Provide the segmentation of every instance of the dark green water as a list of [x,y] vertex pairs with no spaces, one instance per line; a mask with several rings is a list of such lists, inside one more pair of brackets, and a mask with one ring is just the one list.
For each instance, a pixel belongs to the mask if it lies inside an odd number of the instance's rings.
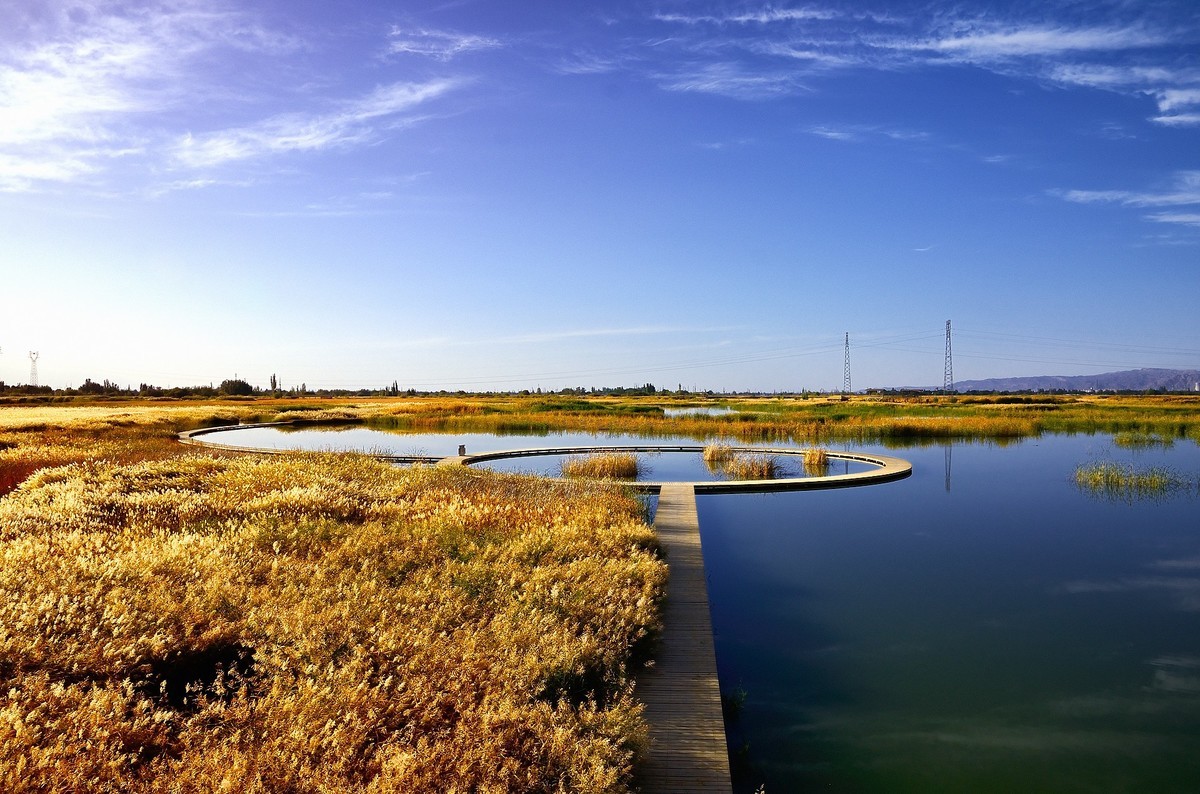
[[1072,481],[1076,464],[1104,460],[1166,466],[1200,479],[1200,448],[1188,441],[1140,452],[1118,449],[1105,435],[1033,439],[1010,446],[955,445],[949,454],[941,447],[888,451],[914,462],[913,477],[889,484],[835,491],[701,496],[699,512],[722,689],[741,705],[727,723],[736,791],[799,792],[1200,792],[1200,501],[1193,490],[1150,501],[1109,500],[1082,493]]

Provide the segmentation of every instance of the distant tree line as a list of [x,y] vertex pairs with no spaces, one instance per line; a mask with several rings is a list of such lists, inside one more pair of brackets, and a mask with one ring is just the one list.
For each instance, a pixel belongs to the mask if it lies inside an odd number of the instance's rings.
[[[386,387],[371,389],[309,389],[305,383],[287,388],[282,387],[276,375],[271,374],[268,388],[258,387],[239,377],[228,378],[217,385],[212,384],[181,387],[166,387],[145,383],[124,387],[108,379],[98,381],[88,378],[79,386],[58,389],[44,385],[7,384],[0,380],[0,396],[10,402],[26,398],[36,401],[83,398],[127,398],[208,399],[258,397],[290,398],[432,396],[519,396],[542,395],[584,396],[767,396],[808,398],[814,395],[833,393],[805,390],[799,392],[779,391],[775,392],[688,390],[680,384],[676,390],[657,387],[652,382],[636,386],[570,387],[554,390],[533,389],[477,391],[455,390],[420,390],[401,387],[397,379]],[[1190,393],[1163,389],[1089,390],[1044,389],[1016,391],[955,391],[950,397],[979,396],[986,395],[1015,402],[1025,401],[1037,396],[1079,394],[1144,395]],[[886,389],[872,388],[861,392],[867,395],[901,398],[919,398],[940,394],[938,389]]]

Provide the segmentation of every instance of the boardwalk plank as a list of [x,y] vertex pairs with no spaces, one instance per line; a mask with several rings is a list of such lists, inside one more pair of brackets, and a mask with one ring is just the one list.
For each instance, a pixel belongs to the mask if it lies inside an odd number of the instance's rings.
[[656,513],[655,528],[666,553],[671,573],[667,588],[663,632],[656,655],[654,667],[639,677],[638,690],[650,729],[651,746],[639,780],[644,794],[731,792],[729,767],[696,506],[694,485],[687,483],[663,484]]

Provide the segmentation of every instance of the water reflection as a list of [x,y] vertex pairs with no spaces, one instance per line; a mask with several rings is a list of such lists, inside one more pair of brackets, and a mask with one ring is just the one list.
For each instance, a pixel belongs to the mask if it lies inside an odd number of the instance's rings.
[[[698,501],[722,689],[746,692],[728,733],[736,790],[912,792],[1113,791],[1195,792],[1200,788],[1200,535],[1191,498],[1132,504],[1092,499],[1075,488],[1072,474],[1079,461],[1130,454],[1105,435],[1038,438],[1011,445],[947,444],[907,451],[915,470],[910,480],[852,491],[701,497]],[[1200,450],[1194,445],[1159,446],[1137,451],[1142,463],[1200,473]]]

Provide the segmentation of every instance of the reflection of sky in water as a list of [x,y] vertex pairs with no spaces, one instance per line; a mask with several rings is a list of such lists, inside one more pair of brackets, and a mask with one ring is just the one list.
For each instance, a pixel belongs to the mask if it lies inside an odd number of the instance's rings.
[[919,448],[900,453],[915,465],[909,480],[846,491],[701,496],[698,501],[722,686],[747,692],[741,714],[728,728],[738,792],[816,790],[900,792],[1200,791],[1200,499],[1190,496],[1129,503],[1091,498],[1073,485],[1074,466],[1099,459],[1130,461],[1200,475],[1200,447],[1190,442],[1137,450],[1115,447],[1106,436],[1031,439],[1009,446],[974,444]]
[[[542,435],[496,435],[484,433],[396,433],[361,427],[334,427],[327,428],[284,429],[273,427],[249,427],[205,435],[201,439],[226,444],[273,449],[300,449],[318,451],[357,451],[381,454],[441,457],[456,454],[461,444],[469,454],[526,448],[655,444],[703,446],[699,441],[685,437],[650,438],[625,434],[597,434],[578,432],[549,433]],[[638,479],[642,481],[705,481],[727,479],[722,472],[709,469],[698,453],[667,453],[638,453],[643,472]],[[476,466],[501,471],[559,476],[564,456],[537,456],[479,462]],[[806,477],[801,457],[779,456],[779,477]],[[878,468],[866,463],[832,460],[827,474],[853,473]],[[770,445],[783,448],[802,446],[780,443]]]

